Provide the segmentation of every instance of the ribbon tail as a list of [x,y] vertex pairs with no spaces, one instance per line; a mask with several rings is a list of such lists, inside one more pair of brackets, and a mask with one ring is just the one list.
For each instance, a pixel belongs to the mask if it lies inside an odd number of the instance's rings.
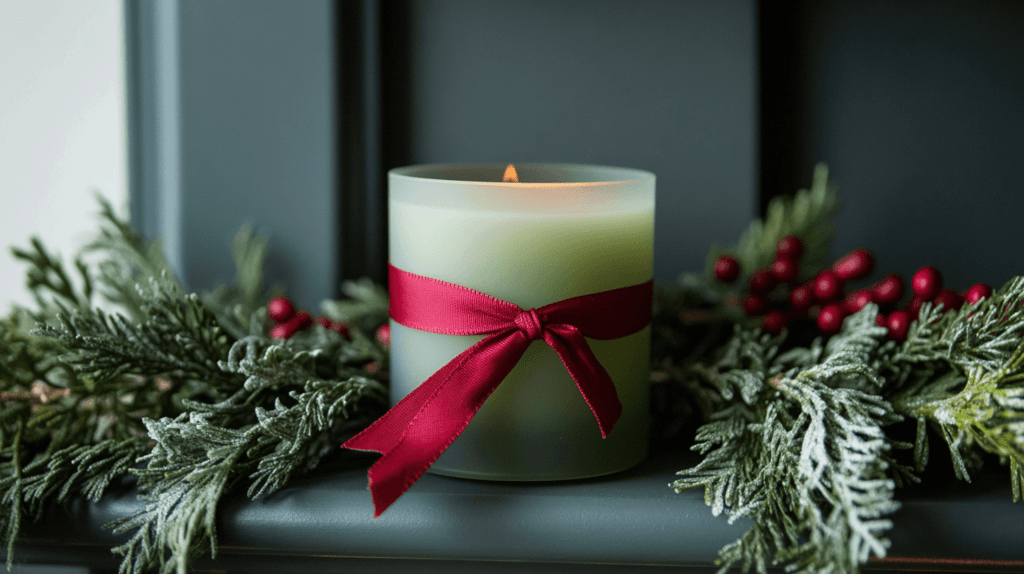
[[444,367],[414,389],[395,405],[366,428],[342,444],[341,448],[364,451],[372,451],[384,454],[398,445],[409,423],[413,420],[423,407],[440,389],[450,376],[443,374],[452,369],[452,366],[458,362],[462,355],[459,355]]
[[594,355],[585,338],[579,329],[571,325],[559,324],[546,326],[544,333],[544,340],[558,355],[579,389],[581,394],[591,410],[598,424],[602,437],[606,438],[621,415],[622,407],[613,382],[607,372]]
[[344,444],[343,448],[378,451],[384,455],[368,470],[369,485],[377,518],[411,486],[437,459],[463,431],[489,396],[515,366],[531,342],[519,330],[506,330],[487,337],[463,352],[435,373],[376,422]]

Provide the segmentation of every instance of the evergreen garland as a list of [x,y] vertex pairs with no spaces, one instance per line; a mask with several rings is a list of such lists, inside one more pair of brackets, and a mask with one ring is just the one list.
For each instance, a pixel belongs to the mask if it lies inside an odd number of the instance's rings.
[[[23,517],[38,520],[47,508],[77,493],[97,501],[111,484],[130,474],[138,475],[137,487],[147,504],[143,511],[107,526],[119,533],[134,531],[129,542],[113,550],[123,555],[121,573],[139,573],[158,566],[162,572],[180,572],[207,547],[216,552],[215,516],[222,495],[247,482],[250,497],[270,494],[294,476],[315,467],[326,455],[339,455],[338,443],[382,413],[388,403],[384,380],[363,368],[374,360],[385,365],[386,352],[375,340],[354,329],[351,341],[318,326],[282,343],[266,337],[262,262],[267,244],[244,227],[232,244],[238,273],[235,285],[201,295],[187,294],[174,278],[156,242],[148,244],[101,199],[101,232],[85,252],[106,257],[93,266],[75,260],[82,287],[77,289],[60,260],[34,238],[30,250],[13,249],[15,257],[29,263],[28,284],[39,307],[33,313],[19,308],[0,324],[0,394],[0,500],[9,510],[0,515],[11,565],[14,545]],[[386,294],[363,283],[346,288],[357,300],[339,305],[354,324],[387,316]],[[114,313],[95,307],[93,286]]]
[[[386,409],[387,350],[371,334],[387,317],[387,294],[369,280],[345,284],[345,300],[324,302],[322,312],[350,325],[350,339],[317,325],[285,341],[268,338],[262,268],[267,242],[244,227],[231,244],[237,270],[235,283],[204,294],[188,294],[171,273],[158,242],[148,243],[101,199],[101,232],[73,263],[73,274],[37,239],[13,254],[28,264],[28,286],[37,304],[34,310],[16,308],[0,325],[0,501],[7,509],[0,517],[11,563],[20,526],[71,495],[98,500],[110,486],[133,474],[145,508],[106,527],[131,537],[120,547],[122,574],[184,572],[197,556],[218,551],[215,528],[218,505],[226,493],[243,489],[253,498],[273,493],[329,456],[345,456],[338,445]],[[796,327],[775,337],[762,333],[738,312],[728,289],[710,279],[710,264],[723,252],[735,255],[745,273],[766,266],[780,236],[797,235],[805,242],[804,276],[825,265],[838,200],[821,165],[810,189],[771,203],[764,221],[755,221],[733,249],[712,249],[705,277],[686,276],[677,287],[658,289],[652,326],[655,433],[674,437],[687,421],[702,421],[693,447],[705,458],[670,485],[677,490],[703,487],[712,513],[752,517],[752,528],[720,552],[723,571],[734,565],[761,572],[778,563],[798,572],[855,572],[872,556],[885,557],[897,487],[914,484],[927,463],[929,426],[948,443],[957,476],[965,480],[988,452],[1010,465],[1014,501],[1024,498],[1024,278],[1016,278],[982,302],[948,314],[925,303],[905,342],[892,342],[875,322],[873,304],[847,318],[840,333],[828,339],[807,337]],[[913,445],[891,438],[893,423],[916,418],[918,431]],[[896,452],[911,449],[915,455],[908,464]]]
[[[1014,502],[1024,498],[1024,277],[1018,277],[981,302],[947,314],[925,302],[904,343],[886,339],[886,329],[875,324],[877,306],[870,304],[845,320],[841,332],[825,341],[819,337],[804,345],[786,342],[787,333],[773,337],[753,328],[734,311],[735,333],[728,343],[680,363],[664,357],[656,374],[681,386],[713,408],[697,432],[694,448],[706,457],[695,467],[678,472],[681,478],[669,485],[679,491],[703,486],[712,513],[752,517],[752,529],[720,551],[721,572],[735,565],[762,572],[779,563],[796,572],[856,572],[871,556],[884,557],[890,544],[884,533],[893,525],[886,517],[899,508],[894,489],[916,483],[927,462],[929,424],[947,441],[958,478],[969,481],[969,467],[980,465],[985,452],[997,455],[1010,466]],[[709,262],[722,253],[731,252],[748,272],[771,261],[777,241],[784,235],[800,235],[813,260],[823,263],[832,227],[830,220],[838,204],[824,165],[817,166],[813,188],[771,203],[765,223],[755,222],[733,250],[713,249]],[[918,420],[915,444],[894,440],[886,428],[906,418]],[[895,450],[914,448],[913,467],[897,462]],[[722,284],[712,284],[709,266],[703,292],[722,291]],[[690,278],[683,283],[692,287],[702,283]]]

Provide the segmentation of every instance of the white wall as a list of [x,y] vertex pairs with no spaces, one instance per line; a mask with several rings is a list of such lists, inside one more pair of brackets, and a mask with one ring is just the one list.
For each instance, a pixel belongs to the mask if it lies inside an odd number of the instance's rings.
[[24,287],[24,266],[9,255],[9,245],[26,246],[31,235],[39,235],[52,250],[60,251],[67,263],[96,227],[98,206],[93,193],[99,191],[120,209],[127,204],[127,167],[123,9],[122,0],[0,0],[0,314],[5,314],[13,302],[28,304],[31,300]]

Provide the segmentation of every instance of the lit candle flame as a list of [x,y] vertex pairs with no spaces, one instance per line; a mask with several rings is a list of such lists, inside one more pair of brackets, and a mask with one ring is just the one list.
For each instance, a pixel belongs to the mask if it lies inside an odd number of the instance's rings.
[[509,164],[506,168],[504,172],[502,182],[519,182],[518,176],[513,164]]

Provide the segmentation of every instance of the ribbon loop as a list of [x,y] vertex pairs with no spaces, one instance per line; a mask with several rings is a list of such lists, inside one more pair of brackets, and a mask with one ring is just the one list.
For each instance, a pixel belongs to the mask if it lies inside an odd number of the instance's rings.
[[511,371],[533,340],[543,340],[558,354],[592,412],[603,438],[611,431],[623,410],[613,382],[584,339],[616,339],[638,332],[650,323],[654,281],[568,299],[526,311],[511,303],[462,286],[406,272],[389,265],[390,317],[401,325],[429,332],[456,335],[484,334],[488,335],[442,367],[371,425],[341,446],[347,449],[376,451],[384,455],[368,470],[369,484],[377,517],[406,491],[434,462],[463,431],[484,402]]
[[543,327],[539,316],[535,308],[532,308],[527,311],[523,311],[517,314],[515,321],[516,326],[525,334],[530,341],[537,340],[541,338],[543,331]]

